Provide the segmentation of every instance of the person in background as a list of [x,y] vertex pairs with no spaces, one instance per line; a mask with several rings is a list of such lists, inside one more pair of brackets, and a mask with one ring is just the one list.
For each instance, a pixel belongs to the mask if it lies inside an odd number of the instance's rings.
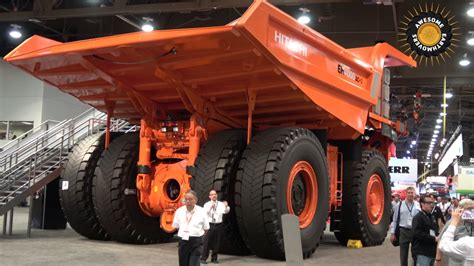
[[174,228],[179,229],[177,234],[180,239],[178,248],[179,262],[179,266],[195,266],[200,265],[200,260],[203,244],[203,236],[209,229],[209,224],[206,213],[202,207],[196,205],[198,199],[196,191],[190,190],[184,196],[185,205],[177,209],[175,213],[172,225]]
[[[406,196],[405,200],[400,202],[397,206],[394,211],[394,215],[392,223],[390,228],[391,234],[390,239],[392,242],[396,240],[395,232],[396,226],[396,222],[398,218],[398,210],[400,207],[400,237],[399,241],[400,245],[400,264],[403,266],[408,266],[408,256],[411,244],[413,239],[412,226],[413,217],[420,211],[420,204],[414,200],[416,192],[414,187],[407,187],[406,190]],[[413,252],[412,255],[413,258]]]
[[[468,236],[474,236],[473,229],[474,231],[474,222],[470,221],[464,221],[462,225],[457,226],[453,236],[455,241],[463,237]],[[435,262],[436,266],[444,265],[455,266],[461,266],[463,262],[455,258],[447,256],[442,253],[438,246]],[[465,210],[474,211],[474,201],[468,198],[465,198],[459,202],[459,207]],[[445,227],[441,230],[439,238],[442,238],[445,232],[452,222],[452,220],[446,222]]]
[[[467,266],[474,265],[474,236],[467,236],[463,237],[456,241],[454,239],[454,235],[457,227],[463,224],[461,219],[464,209],[458,208],[452,213],[452,219],[451,223],[446,230],[443,235],[440,242],[439,247],[442,252],[450,257],[454,258],[458,260],[463,264],[460,265]],[[474,219],[466,219],[465,221],[471,225],[471,231],[473,222],[474,224]]]
[[392,222],[393,220],[393,216],[397,205],[399,204],[400,200],[400,196],[397,194],[393,195],[392,196],[392,200],[391,204],[392,204],[390,221]]
[[204,204],[204,209],[206,212],[210,223],[210,227],[209,232],[205,235],[204,240],[204,247],[201,259],[201,264],[207,264],[207,259],[209,255],[209,250],[212,250],[211,263],[218,263],[218,254],[222,232],[223,228],[222,227],[223,215],[229,213],[230,209],[226,201],[221,201],[223,202],[217,200],[217,193],[214,189],[209,192],[209,201]]
[[444,216],[446,221],[449,220],[449,211],[448,211],[451,206],[451,204],[446,196],[443,196],[440,203],[438,205],[440,208]]
[[437,237],[439,233],[439,228],[432,214],[432,209],[433,211],[435,200],[426,195],[420,197],[420,202],[422,211],[416,214],[413,220],[413,228],[412,226],[413,236],[412,253],[416,258],[416,266],[433,266],[435,261],[437,242]]
[[[434,208],[433,209],[432,215],[434,216],[435,220],[438,225],[439,228],[443,228],[446,221],[442,212],[440,208],[440,207],[435,204]],[[430,197],[430,199],[431,197],[436,204],[435,198],[433,194],[432,195],[431,193]]]
[[394,207],[397,206],[400,201],[400,196],[397,194],[396,194],[392,196],[392,209],[396,208]]

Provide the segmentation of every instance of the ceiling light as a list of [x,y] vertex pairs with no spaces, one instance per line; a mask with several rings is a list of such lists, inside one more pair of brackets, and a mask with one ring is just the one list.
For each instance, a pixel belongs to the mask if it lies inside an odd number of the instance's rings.
[[300,17],[297,19],[299,23],[305,25],[311,22],[311,19],[308,14],[310,11],[309,9],[305,8],[299,8],[299,9],[302,13]]
[[10,37],[15,38],[13,39],[18,39],[22,37],[22,34],[20,30],[22,27],[18,25],[14,24],[11,24],[12,28],[10,32],[9,33]]
[[436,153],[434,156],[435,159],[438,159],[439,157],[439,153]]
[[449,99],[453,97],[453,94],[449,92],[448,93],[447,92],[445,96],[448,100]]
[[463,59],[459,61],[459,64],[464,67],[469,65],[470,64],[470,60],[468,59]]
[[145,24],[143,24],[141,28],[144,32],[150,32],[154,30],[154,28],[151,24],[147,23]]
[[442,123],[444,121],[441,119],[437,119],[436,122],[438,124]]
[[411,153],[410,150],[407,150],[407,154],[410,154]]
[[413,148],[413,146],[414,145],[410,144],[410,148]]
[[142,17],[142,21],[143,19],[145,22],[141,27],[142,30],[146,32],[150,32],[154,30],[154,26],[152,24],[153,20],[154,22],[153,18],[149,17]]
[[433,135],[433,139],[438,138],[438,134],[436,133],[434,134]]
[[474,37],[471,37],[471,38],[467,40],[467,44],[471,46],[474,46]]
[[440,129],[441,127],[441,125],[436,125],[435,127],[436,129]]
[[441,104],[441,107],[448,107],[450,105],[446,104]]
[[440,131],[438,130],[434,130],[434,134],[439,134]]
[[412,145],[416,145],[417,143],[416,139],[415,141],[414,139],[411,143]]
[[472,7],[467,11],[467,15],[471,17],[474,17],[474,7]]
[[446,116],[446,113],[442,112],[441,111],[440,116]]
[[447,140],[448,139],[444,138],[443,137],[442,142],[446,142]]

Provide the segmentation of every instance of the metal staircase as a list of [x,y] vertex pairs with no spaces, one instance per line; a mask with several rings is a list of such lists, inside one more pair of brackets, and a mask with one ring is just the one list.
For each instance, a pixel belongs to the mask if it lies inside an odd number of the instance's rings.
[[[14,143],[9,143],[1,148],[5,148],[0,154],[0,216],[5,214],[41,188],[58,177],[61,171],[61,167],[69,152],[73,145],[86,137],[96,133],[103,133],[105,129],[106,119],[106,115],[92,108],[73,119],[65,120],[60,122],[46,130],[34,134],[34,137],[28,137]],[[127,122],[120,120],[112,120],[111,125],[111,131],[136,131],[136,126],[131,127]]]

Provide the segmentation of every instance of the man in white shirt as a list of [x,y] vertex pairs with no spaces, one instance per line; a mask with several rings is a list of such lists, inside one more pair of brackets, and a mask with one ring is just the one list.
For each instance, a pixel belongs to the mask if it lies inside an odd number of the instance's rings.
[[200,257],[202,252],[203,242],[203,237],[209,228],[209,222],[206,213],[202,207],[196,205],[198,198],[196,192],[190,190],[185,195],[184,202],[185,200],[185,205],[177,209],[175,213],[172,226],[178,230],[178,237],[180,237],[178,255],[179,253],[179,266],[193,266],[200,265]]
[[[453,211],[452,216],[451,223],[446,231],[443,235],[440,242],[439,247],[441,251],[449,256],[457,259],[461,261],[463,266],[474,265],[474,236],[467,236],[463,237],[456,241],[454,241],[454,234],[457,226],[461,225],[461,216],[465,209],[459,208]],[[474,223],[474,220],[470,219],[472,220],[467,220],[471,223]]]
[[445,196],[441,198],[443,199],[442,200],[438,205],[440,208],[444,216],[446,221],[450,219],[449,214],[449,210],[451,207],[451,202],[449,202],[447,197]]
[[394,209],[394,214],[392,223],[390,228],[391,234],[391,238],[390,238],[392,242],[396,240],[395,231],[397,224],[398,215],[400,212],[400,222],[399,220],[400,232],[399,240],[400,246],[400,264],[403,266],[408,266],[408,256],[410,248],[410,245],[413,241],[412,225],[413,217],[421,210],[419,202],[415,201],[416,192],[414,187],[408,187],[406,190],[406,199],[398,204]]
[[204,210],[206,211],[208,219],[210,223],[210,227],[209,232],[205,235],[204,240],[204,247],[203,252],[201,258],[201,263],[207,264],[207,259],[209,255],[209,250],[212,250],[211,262],[218,263],[217,259],[220,242],[222,231],[222,221],[223,215],[229,213],[230,209],[227,202],[225,201],[222,202],[217,200],[217,192],[214,190],[210,190],[209,195],[210,200],[204,204]]

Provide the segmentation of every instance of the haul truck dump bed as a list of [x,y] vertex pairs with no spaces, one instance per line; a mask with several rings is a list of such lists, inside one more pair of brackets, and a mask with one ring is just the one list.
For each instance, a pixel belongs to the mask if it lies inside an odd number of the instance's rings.
[[[364,48],[346,49],[291,18],[265,1],[256,0],[241,18],[225,26],[134,33],[67,43],[62,43],[36,36],[31,37],[5,57],[6,61],[113,117],[122,118],[141,125],[140,135],[99,137],[88,142],[97,154],[95,162],[67,162],[62,178],[71,182],[81,182],[69,171],[81,163],[94,170],[87,177],[95,188],[77,202],[89,202],[96,207],[87,214],[94,216],[90,225],[96,229],[83,228],[85,218],[73,210],[74,201],[62,201],[68,220],[77,220],[71,226],[86,237],[97,239],[113,239],[124,242],[149,243],[167,239],[174,230],[171,225],[174,212],[181,204],[185,191],[191,187],[201,193],[200,204],[204,201],[209,190],[214,189],[231,204],[232,211],[228,216],[223,250],[231,250],[238,253],[254,252],[260,256],[279,259],[284,258],[279,215],[290,212],[300,217],[304,255],[309,256],[317,248],[325,220],[330,211],[333,229],[343,245],[348,238],[361,239],[366,246],[382,243],[388,225],[389,183],[385,160],[395,131],[402,131],[399,124],[388,119],[388,73],[384,68],[407,65],[415,67],[415,61],[386,43]],[[351,189],[353,179],[360,183],[361,204],[357,205],[345,189]],[[349,162],[369,167],[372,175],[350,169]],[[377,132],[367,141],[361,138],[369,127]],[[118,229],[116,221],[126,216],[123,226],[131,227],[130,231]],[[357,225],[353,225],[350,215],[363,215]],[[160,217],[161,229],[155,227],[151,217]],[[99,148],[94,142],[110,144],[109,149]],[[291,143],[306,143],[302,151]],[[272,154],[278,142],[281,155]],[[261,197],[256,201],[248,202],[247,196]],[[105,203],[122,200],[124,206]],[[64,199],[74,191],[62,191]],[[115,188],[124,193],[116,196]],[[272,188],[282,186],[275,192]]]

